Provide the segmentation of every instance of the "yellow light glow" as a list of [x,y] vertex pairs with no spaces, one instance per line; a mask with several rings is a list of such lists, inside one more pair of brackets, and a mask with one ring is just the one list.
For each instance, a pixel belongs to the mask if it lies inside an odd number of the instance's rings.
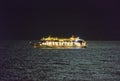
[[[62,47],[60,46],[64,47],[68,46],[69,47],[75,46],[78,47],[87,46],[85,41],[79,38],[80,37],[75,37],[73,36],[69,38],[62,38],[52,37],[51,36],[44,38],[46,37],[44,37],[40,40],[45,41],[39,44],[41,46],[49,46]],[[79,41],[79,40],[82,42],[81,44]]]

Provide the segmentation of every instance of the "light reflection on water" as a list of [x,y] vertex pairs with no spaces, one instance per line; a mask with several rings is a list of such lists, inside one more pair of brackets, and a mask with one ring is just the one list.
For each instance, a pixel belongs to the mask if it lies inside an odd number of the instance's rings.
[[85,49],[39,49],[41,48],[34,49],[28,42],[30,41],[7,41],[7,43],[1,43],[2,49],[0,49],[1,54],[0,61],[0,69],[1,67],[0,74],[0,80],[3,81],[42,81],[40,80],[45,81],[119,81],[120,79],[120,62],[119,64],[120,58],[120,42],[118,41],[103,41],[105,42],[99,41],[88,41],[89,47]]

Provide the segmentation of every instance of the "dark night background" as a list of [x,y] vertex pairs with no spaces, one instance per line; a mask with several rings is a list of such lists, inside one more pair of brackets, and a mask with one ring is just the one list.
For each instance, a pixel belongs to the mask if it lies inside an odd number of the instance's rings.
[[0,1],[0,39],[39,39],[43,36],[53,35],[54,36],[64,37],[68,37],[72,35],[80,36],[82,38],[88,40],[120,40],[120,31],[119,33],[120,27],[120,22],[119,24],[120,18],[120,8],[118,0],[90,0],[68,1],[63,1],[59,0],[54,1],[48,0],[43,1],[39,0],[2,0],[4,1]]

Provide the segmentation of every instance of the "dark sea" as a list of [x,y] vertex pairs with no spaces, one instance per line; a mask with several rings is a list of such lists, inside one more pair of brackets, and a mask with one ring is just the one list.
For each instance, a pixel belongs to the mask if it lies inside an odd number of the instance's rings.
[[[120,41],[87,41],[88,45],[88,48],[82,49],[47,49],[33,48],[30,44],[30,40],[1,40],[0,43],[0,81],[120,81]],[[32,40],[33,42],[38,41],[36,40]]]

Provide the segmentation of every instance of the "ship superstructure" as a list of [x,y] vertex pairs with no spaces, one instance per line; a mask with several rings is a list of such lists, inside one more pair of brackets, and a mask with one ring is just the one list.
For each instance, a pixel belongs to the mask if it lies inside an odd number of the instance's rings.
[[40,42],[34,44],[35,49],[37,47],[45,47],[43,48],[48,47],[53,48],[57,48],[61,47],[59,48],[63,47],[66,48],[67,46],[67,48],[71,47],[75,47],[82,48],[87,47],[87,45],[86,41],[83,41],[85,40],[78,38],[80,37],[75,37],[73,36],[69,38],[62,38],[54,37],[48,36],[50,37],[43,37],[40,41]]

